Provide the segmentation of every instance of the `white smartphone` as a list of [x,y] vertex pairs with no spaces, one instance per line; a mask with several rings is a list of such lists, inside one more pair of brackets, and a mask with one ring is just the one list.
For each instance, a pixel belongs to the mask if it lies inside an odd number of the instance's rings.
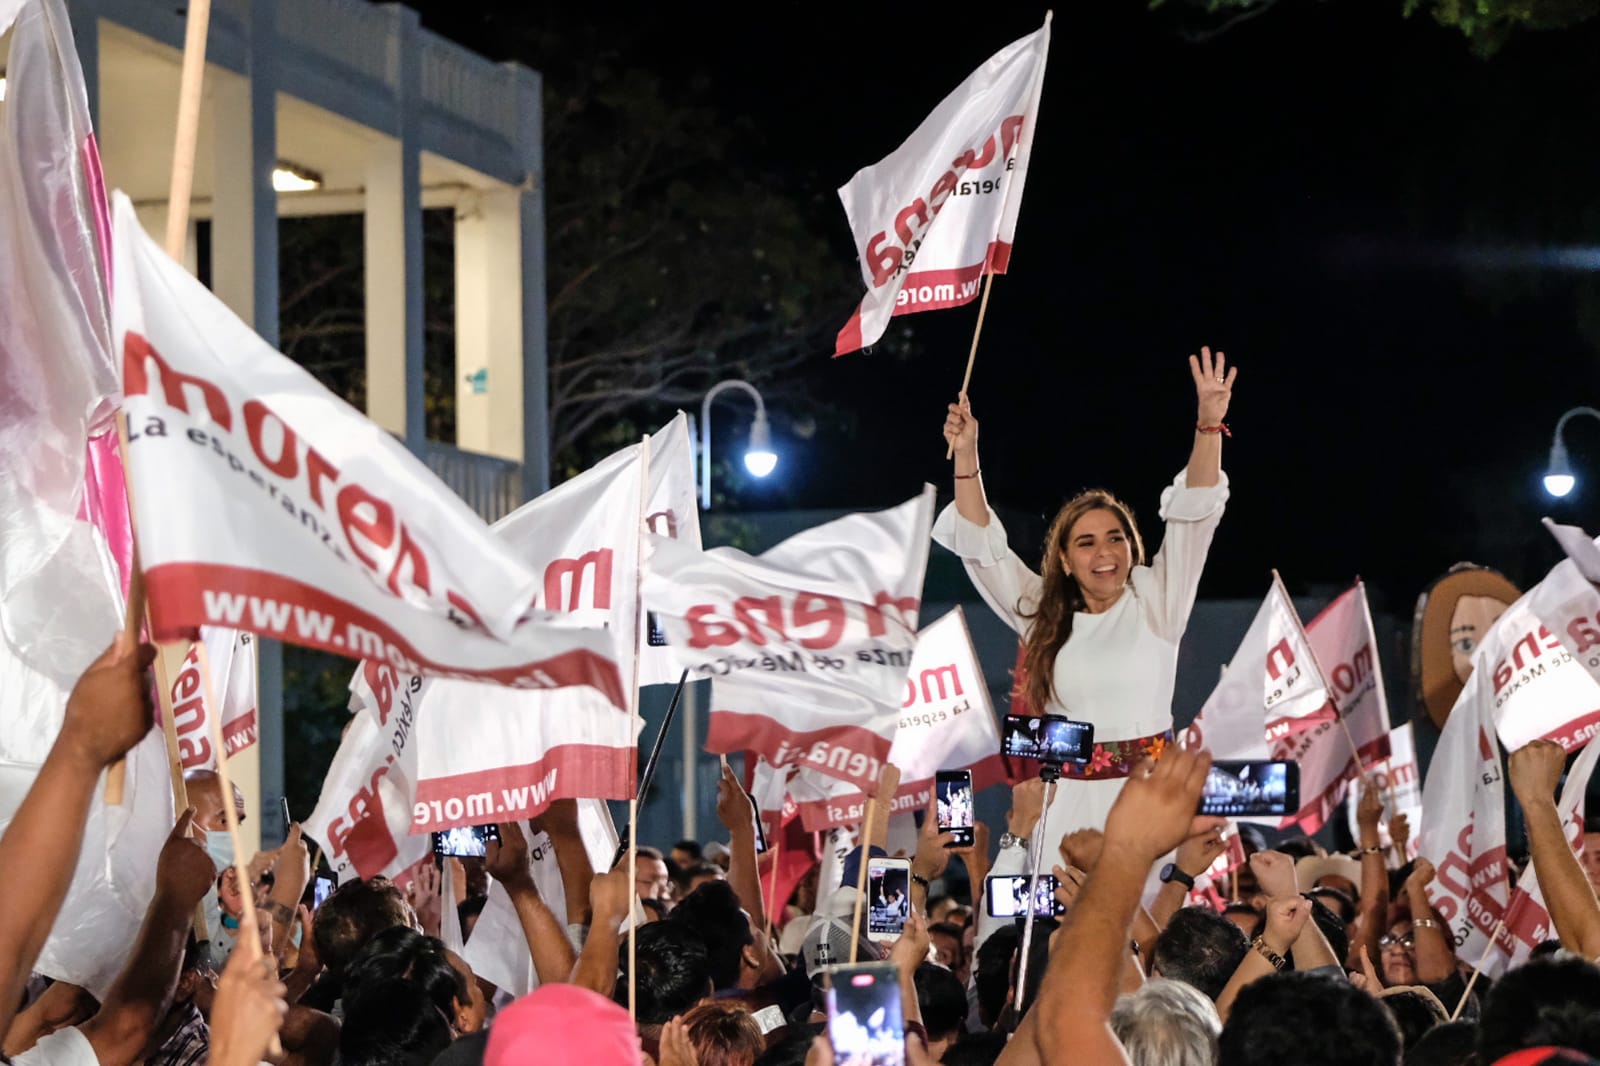
[[910,861],[902,858],[871,858],[869,862],[867,887],[868,939],[875,942],[888,942],[899,939],[910,913]]

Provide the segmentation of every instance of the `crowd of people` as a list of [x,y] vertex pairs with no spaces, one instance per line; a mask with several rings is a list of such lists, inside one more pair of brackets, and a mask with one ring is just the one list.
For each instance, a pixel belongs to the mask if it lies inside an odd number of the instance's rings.
[[[1025,640],[1020,686],[1036,709],[1095,723],[1093,757],[1013,785],[1004,827],[973,820],[969,839],[941,831],[937,798],[922,817],[903,886],[865,875],[885,849],[874,819],[842,854],[814,855],[805,876],[780,882],[776,855],[763,879],[756,809],[726,763],[717,802],[726,840],[644,847],[596,872],[572,800],[556,801],[528,825],[504,824],[479,856],[432,858],[406,887],[382,877],[348,880],[321,899],[298,827],[282,847],[236,866],[225,816],[249,813],[213,773],[188,779],[189,801],[160,852],[154,895],[117,978],[100,994],[34,972],[76,867],[96,783],[151,728],[149,649],[121,634],[72,689],[60,736],[0,841],[3,1053],[14,1064],[192,1066],[579,1063],[589,1066],[811,1066],[908,1063],[1181,1066],[1489,1066],[1600,1061],[1600,848],[1580,861],[1569,847],[1555,797],[1566,763],[1561,747],[1541,740],[1511,754],[1508,770],[1554,930],[1528,961],[1490,979],[1458,954],[1450,923],[1428,901],[1433,864],[1408,857],[1406,818],[1389,813],[1386,848],[1382,790],[1361,789],[1351,854],[1330,854],[1308,836],[1268,842],[1221,817],[1197,815],[1212,756],[1172,744],[1172,673],[1204,560],[1228,493],[1219,451],[1235,373],[1208,350],[1190,360],[1200,406],[1189,465],[1163,497],[1164,543],[1149,563],[1130,510],[1100,490],[1070,500],[1050,530],[1042,574],[1017,559],[983,496],[971,405],[951,404],[944,431],[955,458],[956,498],[934,535],[963,558],[985,599]],[[504,948],[532,967],[537,987],[523,996],[485,981],[445,939],[481,937],[492,884],[502,889],[522,937]],[[997,918],[986,891],[1028,900],[1027,876],[1044,855],[1055,881],[1053,915]],[[555,855],[561,899],[533,869],[531,840]],[[1218,858],[1241,851],[1246,858],[1219,877]]]
[[[858,922],[858,864],[882,848],[857,846],[824,882],[820,862],[779,901],[763,896],[754,808],[730,770],[718,794],[726,843],[679,842],[666,852],[643,846],[608,872],[593,872],[572,801],[557,801],[528,828],[547,837],[561,869],[565,926],[536,883],[523,827],[505,824],[483,858],[453,859],[457,898],[440,900],[438,877],[409,893],[385,878],[347,881],[313,910],[307,849],[299,835],[247,865],[259,925],[220,952],[194,935],[196,906],[236,912],[234,867],[205,843],[220,830],[221,791],[212,777],[193,779],[194,806],[182,814],[160,854],[156,892],[124,968],[103,999],[31,972],[66,890],[96,779],[150,726],[144,650],[121,637],[74,688],[61,736],[0,844],[8,907],[0,910],[0,948],[8,960],[4,1052],[15,1064],[377,1064],[542,1063],[778,1066],[835,1062],[827,1024],[828,983],[837,963],[886,961],[897,989],[906,1063],[1133,1063],[1139,1066],[1314,1064],[1453,1066],[1600,1060],[1600,907],[1594,884],[1562,835],[1553,797],[1565,761],[1559,746],[1540,741],[1512,755],[1509,772],[1557,928],[1532,960],[1490,981],[1460,957],[1424,890],[1435,872],[1425,858],[1407,862],[1405,818],[1390,819],[1394,847],[1380,847],[1381,791],[1362,792],[1355,855],[1327,855],[1307,837],[1265,848],[1247,832],[1248,863],[1214,883],[1223,905],[1193,902],[1192,884],[1225,852],[1226,819],[1195,816],[1211,757],[1173,747],[1127,776],[1103,824],[1050,839],[1046,813],[1059,786],[1035,778],[1015,785],[1000,848],[980,821],[970,847],[939,831],[935,805],[925,811],[911,862],[911,895],[903,932],[890,943],[874,942]],[[516,999],[482,980],[439,936],[448,906],[470,939],[491,879],[508,893],[539,985]],[[1026,873],[1032,839],[1051,850],[1063,918],[992,919],[982,897],[988,876]],[[879,1063],[889,1018],[878,1012],[852,1021]],[[1174,869],[1151,897],[1145,886],[1168,856]]]

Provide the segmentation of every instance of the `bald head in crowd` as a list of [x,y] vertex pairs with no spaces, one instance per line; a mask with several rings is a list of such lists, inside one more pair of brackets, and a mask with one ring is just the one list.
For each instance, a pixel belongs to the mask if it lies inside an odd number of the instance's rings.
[[[197,811],[193,823],[209,832],[225,832],[227,828],[222,800],[222,783],[218,774],[210,770],[194,770],[184,774],[190,804]],[[235,785],[232,790],[237,821],[242,824],[246,818],[245,800],[242,791]]]

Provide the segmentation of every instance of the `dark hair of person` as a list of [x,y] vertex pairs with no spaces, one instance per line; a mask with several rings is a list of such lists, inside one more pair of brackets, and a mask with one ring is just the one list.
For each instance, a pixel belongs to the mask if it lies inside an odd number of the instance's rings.
[[376,877],[371,879],[348,881],[338,886],[317,911],[313,923],[313,937],[319,959],[332,975],[342,975],[351,961],[374,935],[390,927],[411,925],[412,912],[399,888],[386,878]]
[[1408,1045],[1404,1057],[1404,1066],[1472,1066],[1477,1030],[1475,1022],[1460,1020],[1438,1025],[1424,1033],[1414,1044]]
[[[1264,923],[1265,917],[1263,913],[1247,903],[1240,901],[1235,901],[1227,904],[1220,913],[1224,916],[1235,914],[1246,915],[1254,920],[1256,933],[1259,933]],[[1245,934],[1247,943],[1252,934],[1245,933],[1241,928],[1240,932]]]
[[710,877],[714,879],[726,879],[726,872],[721,867],[713,863],[701,860],[690,864],[680,869],[677,876],[678,880],[687,885],[698,877]]
[[[1034,1002],[1048,966],[1050,936],[1059,928],[1060,923],[1053,917],[1036,917],[1028,954],[1027,983],[1026,988],[1017,988],[1017,979],[1021,973],[1021,955],[1020,946],[1010,972],[1011,985],[1015,990],[1012,1001],[1020,1005],[1016,1016],[1021,1019]],[[1017,923],[1019,930],[1023,920],[1018,919]]]
[[701,845],[698,841],[687,839],[676,841],[671,850],[685,852],[691,859],[696,860],[703,858],[703,853]]
[[704,943],[709,960],[711,977],[718,991],[734,987],[740,975],[743,949],[753,942],[749,922],[731,885],[722,879],[703,883],[675,906],[668,914],[668,921],[680,923]]
[[1031,621],[1025,640],[1023,668],[1024,694],[1036,713],[1043,713],[1055,694],[1053,681],[1056,656],[1071,635],[1074,613],[1084,608],[1085,601],[1077,582],[1067,571],[1062,561],[1073,526],[1084,516],[1098,510],[1110,511],[1116,518],[1128,541],[1132,565],[1139,566],[1145,562],[1144,548],[1133,513],[1127,505],[1105,490],[1093,489],[1076,495],[1060,509],[1047,532],[1041,564],[1042,587],[1037,605],[1030,614],[1022,604],[1016,606]]
[[1484,1000],[1478,1024],[1477,1061],[1489,1064],[1519,1049],[1548,1045],[1575,1049],[1600,1058],[1600,967],[1574,955],[1532,961],[1503,975]]
[[1272,849],[1288,856],[1292,859],[1297,861],[1303,858],[1318,855],[1317,845],[1309,836],[1300,835],[1282,840]]
[[1348,957],[1350,947],[1348,934],[1344,920],[1319,899],[1310,898],[1311,916],[1328,943],[1335,958],[1342,961]]
[[344,1000],[344,1018],[339,1037],[339,1060],[342,1066],[422,1066],[429,1063],[451,1043],[454,1035],[448,1021],[422,986],[406,979],[388,979],[366,984]]
[[1020,943],[1020,932],[1013,924],[997,928],[978,948],[973,968],[973,977],[978,1003],[979,1014],[985,1025],[992,1026],[998,1021],[1011,985],[1011,961]]
[[1287,1062],[1302,1066],[1399,1066],[1401,1059],[1401,1037],[1390,1014],[1373,996],[1352,986],[1343,978],[1308,972],[1288,972],[1269,975],[1241,989],[1220,1038],[1218,1066],[1281,1066]]
[[465,936],[471,935],[467,932],[469,919],[480,917],[487,903],[487,896],[470,896],[457,905],[458,918]]
[[1185,982],[1215,1002],[1249,949],[1249,940],[1241,929],[1223,915],[1203,906],[1187,906],[1176,912],[1155,942],[1151,963],[1152,970],[1167,978]]
[[667,861],[666,856],[658,849],[654,847],[646,845],[636,845],[634,851],[637,859],[650,859],[662,861]]
[[790,1024],[784,1038],[756,1059],[754,1066],[805,1066],[814,1038],[825,1033],[825,1025],[820,1023]]
[[992,1032],[966,1033],[953,1045],[947,1049],[940,1061],[942,1066],[993,1066],[1008,1044],[1006,1033]]
[[403,926],[396,926],[382,931],[374,936],[350,964],[345,975],[346,998],[363,994],[367,986],[383,986],[402,980],[421,989],[446,1018],[453,1018],[456,1005],[468,1003],[470,996],[465,977],[447,959],[443,942]]
[[[688,1010],[711,993],[712,987],[706,944],[688,926],[667,921],[646,924],[638,929],[635,952],[637,969],[635,985],[637,1020],[640,1025],[661,1025]],[[626,946],[619,951],[619,967],[624,974],[617,982],[614,998],[625,1006],[628,988]]]
[[1339,889],[1327,886],[1311,888],[1306,895],[1328,907],[1330,911],[1334,909],[1331,900],[1339,905],[1340,910],[1334,913],[1348,925],[1359,913],[1358,906],[1350,895]]
[[960,1032],[967,1018],[968,1004],[963,984],[949,970],[935,963],[924,962],[917,967],[913,979],[922,1020],[930,1039],[936,1040],[949,1038]]

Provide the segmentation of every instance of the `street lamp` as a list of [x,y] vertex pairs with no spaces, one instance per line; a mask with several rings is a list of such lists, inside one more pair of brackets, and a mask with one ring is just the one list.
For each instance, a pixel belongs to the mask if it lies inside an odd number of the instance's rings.
[[1572,470],[1567,450],[1563,438],[1563,431],[1569,420],[1578,415],[1586,415],[1600,420],[1600,410],[1586,406],[1579,406],[1566,411],[1557,421],[1546,472],[1543,478],[1543,483],[1546,493],[1559,499],[1569,494],[1576,485],[1576,478]]
[[711,508],[711,447],[710,408],[715,397],[731,388],[747,392],[755,403],[755,411],[744,461],[747,470],[754,477],[763,478],[771,474],[777,465],[778,457],[772,449],[770,429],[762,396],[754,386],[743,380],[731,379],[717,383],[706,393],[701,406],[699,430],[700,484],[700,506],[704,511]]

